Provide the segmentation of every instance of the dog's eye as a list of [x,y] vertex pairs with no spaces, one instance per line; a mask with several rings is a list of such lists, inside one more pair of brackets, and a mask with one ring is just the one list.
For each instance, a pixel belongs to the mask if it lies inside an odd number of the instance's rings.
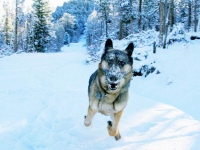
[[112,58],[111,60],[110,58],[108,61],[108,64],[112,64],[113,62]]
[[123,61],[119,61],[119,65],[123,67],[126,63]]

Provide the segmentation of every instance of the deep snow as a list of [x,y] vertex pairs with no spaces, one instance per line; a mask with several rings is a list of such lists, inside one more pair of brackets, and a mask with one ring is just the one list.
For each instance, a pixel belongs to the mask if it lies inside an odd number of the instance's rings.
[[[94,149],[110,149],[114,150],[118,149],[133,150],[195,150],[200,149],[200,91],[200,81],[199,77],[200,71],[199,64],[200,60],[199,49],[200,44],[199,41],[191,41],[188,43],[176,43],[165,50],[161,49],[157,49],[157,54],[153,54],[149,55],[148,60],[156,61],[155,66],[160,70],[161,74],[153,73],[146,78],[142,77],[134,77],[131,83],[129,101],[121,120],[119,127],[122,137],[121,141],[115,141],[114,138],[109,136],[106,128],[109,117],[99,114],[96,115],[90,127],[85,127],[83,123],[87,110],[88,105],[87,88],[89,76],[96,70],[99,63],[85,64],[86,52],[84,45],[84,39],[77,44],[73,44],[69,47],[63,47],[62,52],[58,53],[47,53],[43,54],[37,53],[30,53],[16,54],[6,57],[0,59],[0,149],[4,150],[11,149],[19,150],[40,149],[64,150],[79,149],[83,150]],[[135,52],[142,50],[136,47]],[[114,47],[119,45],[114,41]],[[133,63],[137,67],[137,61]]]

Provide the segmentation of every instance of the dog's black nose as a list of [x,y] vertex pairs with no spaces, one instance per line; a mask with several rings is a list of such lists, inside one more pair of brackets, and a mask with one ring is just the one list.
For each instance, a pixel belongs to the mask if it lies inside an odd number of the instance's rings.
[[116,76],[112,75],[111,74],[109,78],[111,82],[116,82],[118,79]]

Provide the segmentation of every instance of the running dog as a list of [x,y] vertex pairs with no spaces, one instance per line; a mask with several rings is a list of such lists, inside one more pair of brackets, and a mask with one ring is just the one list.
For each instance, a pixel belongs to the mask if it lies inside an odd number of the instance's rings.
[[111,39],[107,39],[105,46],[104,52],[102,56],[97,70],[90,76],[88,90],[89,100],[89,104],[87,116],[85,116],[84,122],[85,126],[90,126],[93,118],[96,113],[99,112],[105,115],[109,115],[112,121],[108,121],[107,129],[110,136],[114,136],[116,140],[120,140],[121,136],[119,132],[118,125],[124,109],[126,107],[128,99],[128,91],[130,83],[133,73],[133,60],[132,55],[134,47],[133,43],[130,43],[125,50],[121,51],[113,48],[113,43]]

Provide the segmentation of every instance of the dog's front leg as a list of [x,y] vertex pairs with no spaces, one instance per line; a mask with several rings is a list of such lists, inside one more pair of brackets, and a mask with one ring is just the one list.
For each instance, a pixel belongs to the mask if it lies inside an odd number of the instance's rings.
[[86,117],[85,115],[85,119],[84,122],[85,126],[90,126],[93,118],[96,113],[96,112],[91,109],[89,105],[88,109],[88,113]]
[[123,110],[122,110],[119,112],[112,115],[114,116],[111,116],[112,120],[112,122],[110,121],[108,121],[108,127],[107,127],[109,135],[111,136],[115,136],[115,139],[118,140],[121,138],[118,127],[119,122],[123,112]]

